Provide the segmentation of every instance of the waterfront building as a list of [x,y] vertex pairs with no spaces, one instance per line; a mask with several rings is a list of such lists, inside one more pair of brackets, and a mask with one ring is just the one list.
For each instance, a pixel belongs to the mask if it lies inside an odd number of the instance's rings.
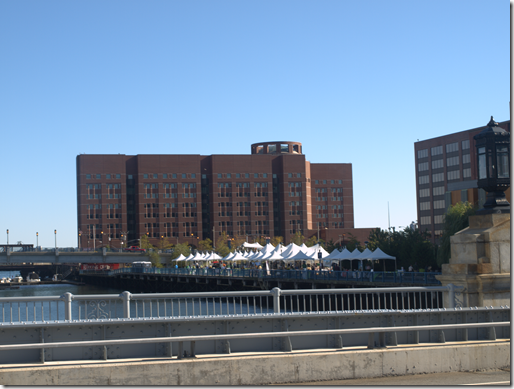
[[[416,174],[416,189],[418,224],[420,231],[427,231],[431,233],[433,243],[437,242],[442,234],[444,214],[451,205],[455,205],[459,201],[472,203],[480,208],[485,200],[486,193],[477,187],[477,161],[476,150],[473,136],[484,130],[485,126],[450,134],[414,143]],[[510,132],[510,120],[498,123],[499,126]],[[506,193],[507,198],[511,197],[509,188]]]
[[286,245],[297,231],[307,238],[315,234],[325,241],[347,243],[352,235],[362,242],[366,241],[372,228],[354,229],[352,165],[348,163],[318,164],[308,162],[302,151],[302,144],[297,142],[264,142],[251,145],[251,155],[130,155],[118,154],[90,155],[82,154],[77,156],[77,216],[80,247],[107,246],[118,248],[137,244],[137,240],[145,233],[157,247],[164,237],[175,243],[185,243],[196,245],[199,240],[217,238],[224,232],[230,237],[239,236],[252,242],[261,237],[283,236]]

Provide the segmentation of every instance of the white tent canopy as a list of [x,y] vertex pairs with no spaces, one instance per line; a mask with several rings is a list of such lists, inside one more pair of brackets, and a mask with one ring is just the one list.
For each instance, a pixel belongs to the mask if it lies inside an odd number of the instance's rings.
[[392,259],[396,260],[396,257],[392,256],[389,255],[385,253],[379,248],[375,249],[371,255],[370,255],[368,259],[376,260],[381,259]]
[[263,246],[256,242],[257,243],[252,243],[244,242],[243,245],[243,247],[248,248],[255,248],[260,250],[264,247]]
[[186,260],[186,257],[181,253],[178,257],[173,260],[175,261],[182,261]]

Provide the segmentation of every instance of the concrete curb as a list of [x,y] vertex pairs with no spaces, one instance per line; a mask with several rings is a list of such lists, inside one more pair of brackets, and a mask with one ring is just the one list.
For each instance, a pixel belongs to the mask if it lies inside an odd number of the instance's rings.
[[204,355],[193,359],[173,360],[105,361],[80,361],[61,363],[48,363],[44,365],[18,365],[14,367],[10,365],[0,366],[0,384],[5,385],[205,385],[256,385],[338,380],[429,373],[437,373],[510,368],[510,340],[463,342],[442,345],[422,344],[415,346],[405,345],[383,349],[344,349],[335,351],[319,350],[304,352],[215,355]]

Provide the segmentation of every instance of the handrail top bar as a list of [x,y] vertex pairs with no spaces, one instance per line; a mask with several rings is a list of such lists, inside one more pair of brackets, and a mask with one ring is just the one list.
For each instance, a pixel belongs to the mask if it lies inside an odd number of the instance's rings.
[[227,297],[252,296],[272,296],[271,291],[267,290],[258,290],[254,291],[234,291],[212,292],[202,292],[168,293],[146,293],[130,294],[130,300],[149,298],[180,298],[189,297],[193,298],[200,297],[220,297],[218,298]]
[[447,324],[412,326],[384,327],[354,328],[321,330],[270,332],[256,333],[221,334],[211,335],[195,335],[171,337],[137,338],[128,339],[96,340],[67,342],[39,343],[7,345],[0,345],[0,351],[16,349],[43,349],[63,347],[72,347],[106,345],[127,344],[163,343],[193,341],[228,340],[232,339],[251,338],[285,337],[300,336],[327,335],[333,334],[391,332],[434,330],[456,329],[463,328],[497,327],[510,326],[510,321],[508,322],[493,322],[471,323]]
[[141,324],[142,323],[172,323],[198,321],[217,321],[271,319],[292,319],[310,317],[352,317],[360,315],[384,315],[389,316],[394,314],[407,315],[416,315],[422,313],[434,314],[444,312],[448,313],[459,312],[459,313],[484,311],[490,312],[510,310],[510,307],[503,307],[482,308],[447,308],[425,309],[397,310],[390,309],[353,311],[353,310],[340,311],[287,313],[282,312],[278,313],[235,314],[192,316],[175,316],[123,318],[98,319],[64,320],[21,322],[0,322],[0,328],[13,327],[43,327],[66,326],[103,325],[113,325],[127,323]]
[[[447,291],[449,286],[429,286],[423,287],[402,287],[364,288],[312,289],[279,289],[281,295],[299,295],[303,294],[307,295],[318,294],[351,294],[374,293],[424,292],[435,291]],[[150,299],[169,298],[171,299],[189,297],[193,298],[200,297],[216,297],[220,298],[225,297],[252,296],[270,296],[273,294],[272,290],[257,290],[253,291],[231,291],[209,292],[171,293],[130,293],[131,300],[150,298]],[[61,296],[22,296],[18,297],[0,297],[0,303],[5,302],[38,301],[49,301],[62,300]],[[78,300],[109,299],[113,300],[123,298],[118,294],[99,294],[77,295],[71,295],[72,300]]]

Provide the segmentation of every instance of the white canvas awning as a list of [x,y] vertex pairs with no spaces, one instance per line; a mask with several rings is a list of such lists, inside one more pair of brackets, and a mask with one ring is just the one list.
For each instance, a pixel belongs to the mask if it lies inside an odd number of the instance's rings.
[[260,250],[264,247],[263,246],[256,242],[257,243],[252,243],[244,242],[243,245],[243,247],[248,248],[255,248]]

